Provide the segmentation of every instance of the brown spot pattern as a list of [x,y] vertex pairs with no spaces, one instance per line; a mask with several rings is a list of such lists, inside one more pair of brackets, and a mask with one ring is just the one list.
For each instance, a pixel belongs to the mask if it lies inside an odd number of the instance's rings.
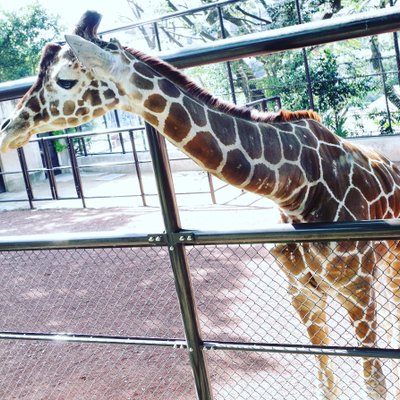
[[363,191],[365,198],[369,201],[373,201],[379,197],[381,191],[378,185],[378,183],[375,177],[360,167],[355,163],[353,167],[352,180],[352,184],[357,188]]
[[152,94],[145,100],[144,105],[145,107],[154,112],[159,113],[163,112],[165,108],[167,103],[166,99],[162,96],[158,94]]
[[262,155],[262,149],[260,137],[260,132],[255,124],[242,119],[237,119],[236,122],[240,140],[242,146],[248,155],[253,159],[259,159]]
[[[156,73],[150,68],[145,64],[142,62],[135,62],[134,64],[134,68],[137,72],[146,77],[150,78],[154,78],[155,75],[156,77]],[[158,77],[158,74],[157,75]]]
[[298,160],[300,153],[300,143],[295,136],[295,135],[288,133],[280,133],[281,140],[283,149],[283,155],[286,160],[290,161],[294,161]]
[[32,96],[28,101],[26,104],[26,107],[30,108],[33,112],[37,113],[40,112],[41,108],[38,98],[36,96]]
[[130,82],[138,88],[141,89],[150,90],[154,88],[154,85],[152,81],[145,78],[138,74],[134,72],[131,77],[130,80]]
[[294,134],[300,142],[301,143],[310,147],[317,148],[318,144],[318,142],[316,138],[309,130],[310,129],[302,128],[304,127],[295,126]]
[[264,158],[272,164],[276,164],[280,162],[281,158],[281,145],[279,139],[277,130],[271,126],[261,125],[260,128],[261,133],[261,137],[264,147]]
[[273,190],[275,186],[276,182],[276,176],[275,172],[263,164],[257,164],[254,168],[253,174],[251,178],[250,183],[246,186],[246,190],[259,193],[261,195],[269,195]]
[[308,222],[330,222],[334,220],[338,207],[338,202],[333,199],[330,194],[327,190],[324,184],[320,182],[318,184],[310,188],[309,194],[305,206],[304,215],[307,219]]
[[304,176],[301,170],[298,166],[293,164],[285,163],[279,169],[279,187],[276,193],[277,198],[283,198],[287,197],[292,193],[294,189],[299,187],[303,185],[305,181]]
[[68,116],[73,114],[74,110],[75,110],[75,106],[74,102],[68,100],[64,102],[63,111],[64,115]]
[[88,107],[81,107],[77,109],[75,113],[77,116],[81,116],[89,114],[90,110]]
[[111,89],[109,88],[103,92],[103,94],[105,98],[106,99],[110,99],[115,97],[115,92]]
[[159,87],[162,92],[168,96],[173,98],[177,98],[180,96],[181,92],[172,82],[166,79],[160,79],[158,82]]
[[143,117],[145,120],[154,126],[158,126],[159,122],[158,118],[152,114],[147,112],[144,112]]
[[59,101],[57,100],[50,102],[50,111],[51,115],[56,116],[58,116],[60,113],[58,108],[59,104]]
[[205,111],[203,106],[202,105],[186,96],[184,96],[183,99],[183,104],[186,108],[190,115],[193,121],[197,126],[202,127],[206,125],[207,121]]
[[93,117],[95,117],[95,118],[100,116],[106,113],[106,110],[105,110],[101,107],[97,108],[93,111]]
[[223,157],[222,152],[217,141],[210,132],[206,131],[201,131],[203,132],[198,132],[194,138],[183,147],[187,151],[194,157],[203,163],[207,168],[212,170],[216,170],[222,161]]
[[250,164],[240,149],[235,149],[228,152],[226,162],[221,172],[224,178],[230,183],[234,185],[240,185],[248,178],[251,168]]
[[319,150],[321,162],[323,177],[325,181],[337,199],[341,200],[350,185],[349,177],[350,175],[350,165],[346,160],[346,155],[343,150],[337,147],[324,144],[321,144]]
[[301,152],[300,159],[300,164],[304,171],[307,181],[312,182],[317,181],[320,177],[319,157],[317,151],[313,149],[307,147],[303,147]]
[[67,119],[68,124],[74,125],[78,125],[80,121],[79,120],[79,119],[75,117],[71,117]]
[[101,104],[102,103],[98,90],[91,89],[87,89],[83,95],[83,100],[90,103],[92,106],[96,106]]
[[170,106],[169,114],[165,122],[164,129],[165,134],[177,142],[182,141],[186,137],[189,132],[191,128],[191,124],[189,116],[187,112],[180,103],[172,103],[171,108]]
[[208,116],[209,120],[212,130],[218,139],[225,145],[233,145],[236,141],[236,132],[234,124],[234,121],[232,117],[225,114],[221,114],[208,110]]
[[26,111],[24,111],[20,113],[20,118],[26,120],[28,120],[30,116],[30,114]]

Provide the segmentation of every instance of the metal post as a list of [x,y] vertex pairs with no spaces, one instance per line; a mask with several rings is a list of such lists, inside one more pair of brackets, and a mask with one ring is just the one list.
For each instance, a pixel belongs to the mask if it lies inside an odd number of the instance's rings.
[[83,154],[85,157],[88,156],[85,140],[85,138],[80,138],[80,147],[83,151]]
[[23,148],[18,148],[18,151],[17,149],[20,164],[23,177],[26,191],[28,199],[29,204],[31,209],[34,209],[33,203],[33,199],[34,197],[28,169],[26,160],[24,150]]
[[184,245],[180,243],[175,243],[173,235],[181,230],[181,226],[167,153],[164,138],[155,131],[156,130],[146,123],[146,129],[148,137],[150,150],[163,217],[166,230],[166,234],[172,268],[187,342],[189,351],[189,357],[193,373],[198,400],[212,400],[212,394],[206,359],[202,350],[200,333],[200,329],[192,286],[188,262],[185,250]]
[[[119,132],[119,138],[121,146],[122,152],[124,154],[126,153],[123,136],[122,132]],[[114,110],[114,114],[116,122],[117,127],[120,128],[121,126],[119,117],[118,110]]]
[[[306,50],[305,48],[302,48],[302,51],[304,63],[305,73],[307,81],[307,90],[309,101],[310,108],[314,110],[315,108],[314,100],[313,96],[312,87],[312,83],[310,75],[309,65]],[[295,0],[296,7],[299,25],[303,23],[301,14],[301,10],[299,2],[299,0]]]
[[82,204],[85,209],[86,205],[83,191],[81,178],[79,168],[78,162],[77,161],[75,152],[72,138],[67,136],[66,141],[67,139],[68,150],[70,158],[72,171],[75,185],[76,192],[78,197],[82,200]]
[[[400,83],[400,53],[398,39],[398,33],[394,31],[393,36],[394,44],[394,48],[396,56],[397,74],[398,80],[399,85]],[[389,3],[392,8],[394,5],[394,1],[392,0],[390,0]]]
[[215,190],[212,178],[212,176],[208,171],[207,173],[208,181],[209,185],[211,198],[212,202],[212,204],[216,204],[216,199]]
[[[58,194],[56,182],[51,159],[49,152],[48,146],[49,142],[43,140],[45,139],[41,138],[40,142],[39,142],[43,152],[43,157],[44,165],[47,171],[47,175],[53,200],[58,200]],[[49,144],[52,145],[52,143]]]
[[158,51],[161,51],[161,45],[159,33],[158,26],[157,22],[154,22],[153,25],[156,41]]
[[142,177],[141,172],[140,165],[137,154],[133,131],[130,130],[129,133],[134,160],[136,172],[138,180],[141,197],[143,206],[147,206],[146,201],[144,190]]
[[[233,80],[233,75],[230,61],[227,61],[226,63],[229,82],[232,99],[232,101],[236,104],[237,102],[235,90]],[[217,7],[221,31],[221,35],[224,40],[226,37],[224,24],[223,20],[223,16],[222,12],[221,7]]]

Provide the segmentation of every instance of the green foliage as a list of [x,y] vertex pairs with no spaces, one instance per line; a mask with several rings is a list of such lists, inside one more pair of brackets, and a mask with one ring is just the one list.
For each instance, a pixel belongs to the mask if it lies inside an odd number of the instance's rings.
[[383,135],[389,135],[395,133],[394,128],[397,128],[397,131],[400,127],[400,112],[394,112],[390,113],[390,123],[389,118],[387,111],[375,111],[371,113],[370,112],[369,117],[378,125],[380,134]]
[[[312,65],[312,70],[313,92],[315,96],[318,110],[324,115],[326,124],[337,132],[340,136],[347,136],[343,128],[345,123],[347,110],[352,105],[354,105],[371,90],[371,85],[367,79],[362,79],[346,78],[345,73],[349,70],[353,70],[353,64],[349,62],[341,67],[346,67],[344,72],[340,72],[337,56],[331,49],[325,48],[315,60]],[[350,73],[349,76],[355,76]]]
[[58,23],[58,18],[47,14],[46,10],[38,3],[34,3],[26,7],[22,11],[16,12],[0,11],[0,82],[12,80],[34,75],[36,73],[35,69],[38,63],[42,49],[46,43],[56,38],[59,34],[61,29]]

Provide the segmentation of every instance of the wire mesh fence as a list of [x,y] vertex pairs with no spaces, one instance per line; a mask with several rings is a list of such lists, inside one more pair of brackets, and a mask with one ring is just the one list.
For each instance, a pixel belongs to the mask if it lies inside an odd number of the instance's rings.
[[[152,247],[115,247],[91,249],[0,251],[0,311],[2,332],[40,332],[109,335],[115,337],[182,338],[184,334],[167,247],[161,245]],[[189,400],[196,398],[187,349],[42,341],[0,340],[0,398],[5,399],[175,399]],[[203,341],[294,346],[309,346],[307,317],[296,311],[289,292],[295,281],[288,285],[288,277],[277,260],[280,255],[271,244],[232,245],[186,245]],[[377,304],[377,338],[374,349],[397,349],[396,331],[392,331],[396,315],[397,297],[388,291],[387,277],[394,272],[385,263],[381,269],[374,267],[383,258],[376,253],[386,242],[341,242],[342,247],[352,254],[354,260],[360,260],[360,249],[366,255],[361,266],[349,263],[329,289],[326,311],[331,341],[320,344],[338,347],[338,355],[331,357],[330,368],[337,378],[333,383],[340,399],[395,399],[399,385],[397,378],[397,359],[388,357],[380,360],[388,392],[380,397],[368,397],[363,380],[363,357],[342,357],[340,351],[355,348],[361,344],[342,301],[343,285],[336,285],[343,276],[363,270],[363,279],[371,283],[377,293],[368,300]],[[317,375],[319,364],[317,355],[292,353],[290,349],[285,353],[231,350],[205,351],[214,398],[218,400],[241,399],[319,399],[320,391]],[[323,255],[325,272],[343,256],[331,243],[305,243],[303,249],[317,259]],[[390,252],[396,257],[396,242],[391,242]],[[313,277],[323,276],[322,271],[314,271]],[[321,281],[316,290],[327,290]],[[347,293],[348,298],[357,297],[356,293]],[[277,248],[286,249],[281,243]]]

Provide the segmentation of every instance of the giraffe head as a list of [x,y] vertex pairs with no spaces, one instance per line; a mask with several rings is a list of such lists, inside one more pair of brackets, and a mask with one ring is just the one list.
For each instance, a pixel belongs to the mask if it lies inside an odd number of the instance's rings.
[[76,28],[73,35],[66,35],[67,44],[62,45],[51,43],[44,48],[39,67],[39,73],[36,81],[18,104],[13,115],[3,123],[0,129],[0,146],[2,151],[20,147],[27,143],[32,135],[80,125],[102,115],[108,111],[117,107],[132,111],[125,98],[126,96],[116,79],[126,64],[118,62],[122,56],[123,50],[117,41],[104,42],[97,37],[96,32],[102,15],[92,11],[88,11],[83,15]]

